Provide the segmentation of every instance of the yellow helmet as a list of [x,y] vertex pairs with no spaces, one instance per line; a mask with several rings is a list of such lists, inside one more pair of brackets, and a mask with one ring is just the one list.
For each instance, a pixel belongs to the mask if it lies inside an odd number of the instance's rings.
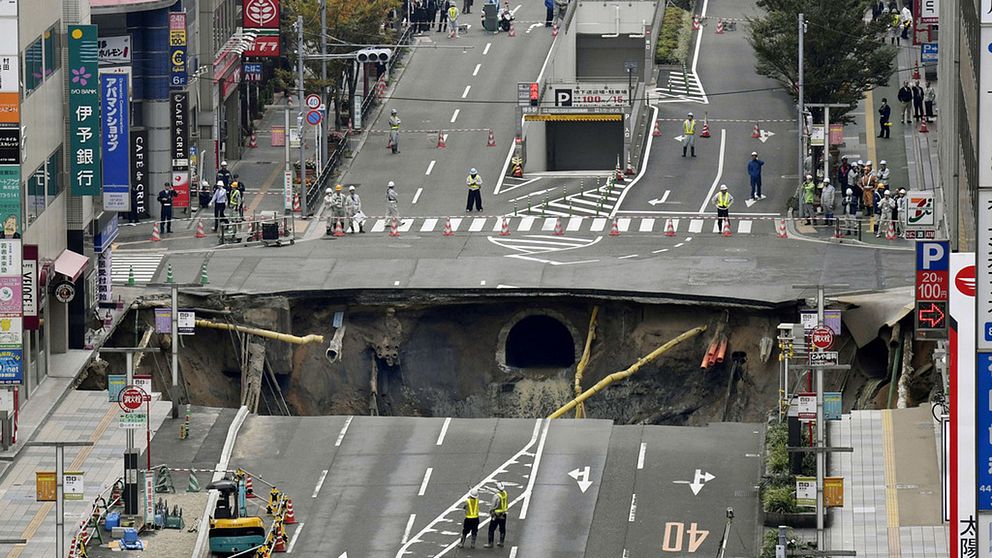
[[335,187],[335,191],[342,191],[343,187],[341,184],[337,184]]

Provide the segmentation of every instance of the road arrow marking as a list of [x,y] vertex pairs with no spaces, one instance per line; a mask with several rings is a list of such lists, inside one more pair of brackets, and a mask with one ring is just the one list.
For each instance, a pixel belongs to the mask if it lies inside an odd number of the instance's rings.
[[582,493],[585,493],[592,483],[589,479],[590,471],[590,466],[586,466],[583,468],[577,468],[567,474],[575,480],[576,480],[579,487]]
[[648,203],[653,206],[658,204],[665,203],[670,194],[670,190],[666,190],[662,197],[659,200],[658,198],[650,200]]
[[684,135],[680,135],[673,138],[673,139],[681,143],[685,138],[685,136]]
[[756,139],[758,139],[763,143],[765,143],[771,136],[776,135],[772,132],[767,130],[760,130],[760,137]]
[[540,23],[532,23],[528,28],[525,33],[531,33],[532,30],[538,27],[542,26],[542,24]]
[[753,198],[749,198],[745,200],[745,206],[749,208],[756,203],[756,199],[755,201]]
[[696,468],[693,481],[677,480],[672,482],[676,484],[688,484],[690,487],[694,495],[698,495],[705,483],[715,479],[715,476],[707,472],[703,472],[699,469]]

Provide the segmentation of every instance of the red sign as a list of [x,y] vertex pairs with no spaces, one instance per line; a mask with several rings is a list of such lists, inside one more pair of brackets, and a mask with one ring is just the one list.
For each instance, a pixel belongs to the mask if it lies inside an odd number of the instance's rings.
[[963,268],[955,275],[955,284],[958,290],[966,296],[971,297],[976,296],[976,270],[974,264]]
[[143,391],[136,387],[128,387],[121,391],[119,398],[119,405],[126,413],[140,409],[145,400]]
[[920,301],[947,301],[949,294],[949,279],[947,270],[927,271],[918,270],[916,280],[916,299]]
[[256,36],[251,47],[244,51],[244,55],[251,57],[278,57],[280,54],[280,38],[278,34],[271,35],[267,34],[263,35],[261,34]]
[[243,7],[243,27],[247,29],[279,29],[280,9],[278,0],[244,0]]
[[944,328],[946,324],[947,302],[925,301],[916,303],[917,313],[917,322],[923,327],[938,329]]
[[822,350],[828,350],[833,345],[834,335],[830,328],[823,326],[818,326],[811,330],[810,335],[811,344],[816,348]]
[[173,188],[176,192],[173,202],[173,206],[179,208],[189,207],[190,201],[190,175],[189,171],[180,171],[172,173],[172,180]]

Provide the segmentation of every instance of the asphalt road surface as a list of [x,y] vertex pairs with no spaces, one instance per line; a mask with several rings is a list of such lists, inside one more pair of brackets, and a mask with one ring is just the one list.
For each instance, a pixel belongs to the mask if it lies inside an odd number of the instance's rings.
[[[290,553],[304,556],[385,558],[458,556],[567,557],[714,555],[724,531],[726,507],[734,507],[735,517],[726,556],[753,556],[760,531],[755,513],[761,442],[760,425],[718,424],[703,428],[661,427],[614,427],[610,421],[353,417],[280,418],[252,416],[245,422],[231,461],[282,489],[292,498],[299,524],[290,528]],[[488,503],[497,480],[505,483],[511,500],[505,547],[484,550]],[[462,519],[461,502],[471,488],[480,488],[482,527],[476,549],[457,549]]]

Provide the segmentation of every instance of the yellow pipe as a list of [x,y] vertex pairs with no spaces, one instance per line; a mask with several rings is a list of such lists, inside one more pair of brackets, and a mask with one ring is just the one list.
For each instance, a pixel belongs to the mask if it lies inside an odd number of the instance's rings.
[[312,343],[323,343],[325,338],[321,335],[311,334],[303,337],[257,328],[225,323],[219,323],[201,319],[196,319],[195,326],[202,327],[234,331],[295,344],[302,345]]
[[547,417],[552,420],[560,417],[614,382],[620,380],[628,378],[639,370],[642,366],[651,362],[680,343],[706,331],[707,326],[703,325],[687,331],[659,347],[649,354],[640,359],[626,370],[611,374]]
[[[595,338],[595,331],[598,313],[598,304],[593,309],[590,320],[585,346],[576,370],[574,382],[574,388],[575,396],[579,397],[582,393],[581,381],[591,356],[591,344]],[[575,418],[585,418],[584,405],[580,402],[575,409]]]

